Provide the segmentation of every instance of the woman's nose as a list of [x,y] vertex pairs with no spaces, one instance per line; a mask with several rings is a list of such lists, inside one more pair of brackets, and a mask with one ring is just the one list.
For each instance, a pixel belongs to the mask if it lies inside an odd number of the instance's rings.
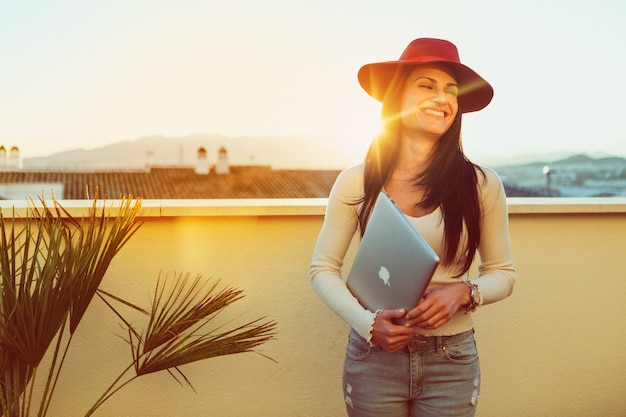
[[447,97],[445,91],[442,89],[436,89],[435,88],[434,93],[432,100],[438,103],[444,103],[447,101]]

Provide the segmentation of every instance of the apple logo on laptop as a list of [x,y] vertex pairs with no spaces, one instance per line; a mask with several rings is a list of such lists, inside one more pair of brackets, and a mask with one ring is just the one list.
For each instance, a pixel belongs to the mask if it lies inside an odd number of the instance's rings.
[[385,267],[381,266],[378,273],[379,277],[384,283],[386,286],[390,287],[390,274],[389,270]]

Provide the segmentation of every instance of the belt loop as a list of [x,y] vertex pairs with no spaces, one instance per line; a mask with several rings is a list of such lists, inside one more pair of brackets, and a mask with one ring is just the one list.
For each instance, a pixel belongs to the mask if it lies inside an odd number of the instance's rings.
[[444,344],[444,337],[442,336],[436,336],[436,340],[437,346],[436,345],[437,351],[437,353],[442,353],[444,349],[445,345]]

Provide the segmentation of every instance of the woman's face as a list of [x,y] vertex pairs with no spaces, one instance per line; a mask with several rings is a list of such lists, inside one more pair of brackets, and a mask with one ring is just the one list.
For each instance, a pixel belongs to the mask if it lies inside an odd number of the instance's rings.
[[450,72],[441,67],[431,66],[424,66],[413,69],[406,81],[402,101],[401,120],[404,131],[410,135],[424,135],[439,138],[450,128],[458,112],[458,85]]

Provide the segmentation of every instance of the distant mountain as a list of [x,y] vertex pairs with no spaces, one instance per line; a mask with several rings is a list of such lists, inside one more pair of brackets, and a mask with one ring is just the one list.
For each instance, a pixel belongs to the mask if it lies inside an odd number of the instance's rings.
[[593,166],[599,169],[603,169],[608,166],[619,165],[626,165],[626,158],[618,156],[613,156],[593,157],[586,154],[577,154],[554,160],[549,158],[541,159],[523,163],[512,163],[499,165],[499,168],[518,168],[544,166],[544,165],[559,167],[578,166],[582,165],[587,166]]
[[301,136],[283,137],[235,137],[215,133],[211,134],[196,134],[177,138],[161,136],[153,136],[143,137],[133,141],[124,141],[91,150],[78,149],[57,153],[46,157],[24,158],[23,165],[25,169],[74,169],[78,170],[89,169],[142,169],[149,165],[156,166],[170,165],[191,166],[195,164],[199,148],[205,148],[210,163],[216,162],[218,150],[223,147],[227,150],[228,160],[231,165],[260,165],[271,166],[275,168],[340,169],[345,167],[346,155],[332,145],[312,137]]
[[[626,196],[626,158],[615,156],[605,156],[596,158],[583,154],[579,154],[556,160],[537,161],[524,164],[493,167],[505,183],[514,186],[545,193],[552,195],[587,197],[600,196]],[[549,166],[549,170],[544,169]]]
[[[202,147],[207,151],[209,162],[214,164],[219,148],[224,147],[227,151],[229,163],[234,166],[257,165],[288,169],[342,169],[355,161],[355,154],[347,155],[348,149],[314,137],[306,136],[273,137],[265,136],[254,136],[234,137],[217,133],[206,134],[201,133],[180,137],[168,137],[160,135],[147,136],[131,141],[122,141],[110,145],[89,150],[81,149],[70,150],[43,157],[24,158],[23,165],[25,169],[63,169],[82,170],[105,169],[143,169],[147,166],[192,166],[196,163],[198,149]],[[596,157],[582,154],[576,155],[563,153],[546,155],[525,155],[486,159],[477,162],[501,171],[508,171],[512,168],[522,168],[541,173],[542,167],[546,165],[553,167],[592,165],[597,167],[611,165],[620,165],[625,159],[621,157],[603,154]]]
[[626,160],[625,158],[614,156],[595,158],[583,154],[579,154],[558,161],[552,162],[553,165],[561,165],[584,164],[596,164],[600,166],[605,166],[615,164],[624,164]]
[[491,167],[518,166],[529,164],[552,164],[558,161],[566,161],[570,158],[575,158],[584,157],[597,160],[609,159],[615,157],[619,158],[626,157],[626,141],[613,144],[608,148],[612,152],[602,151],[587,151],[583,152],[567,151],[541,153],[519,154],[512,154],[503,156],[471,155],[472,159],[481,164]]

